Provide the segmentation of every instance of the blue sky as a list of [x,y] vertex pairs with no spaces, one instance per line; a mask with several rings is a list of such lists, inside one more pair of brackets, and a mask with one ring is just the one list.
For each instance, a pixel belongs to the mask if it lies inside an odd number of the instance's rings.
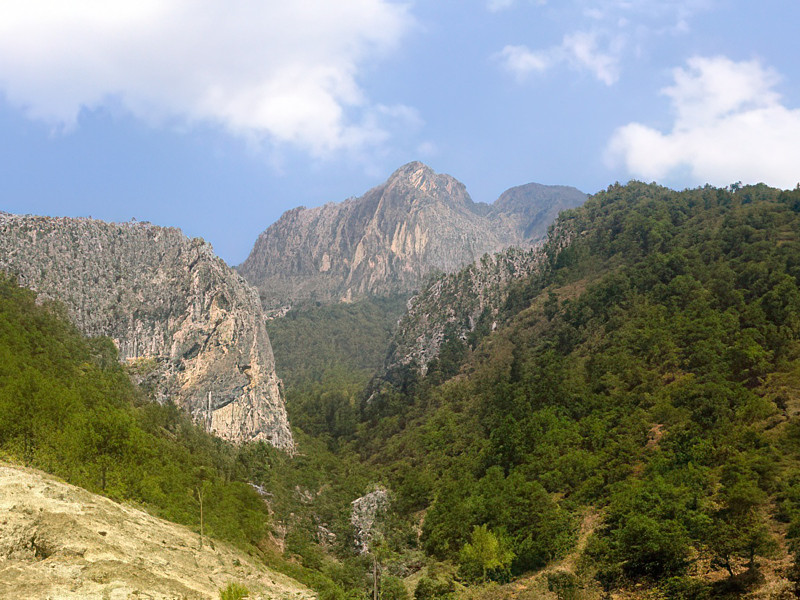
[[0,4],[0,211],[124,220],[134,218],[182,228],[188,235],[205,237],[231,265],[243,261],[257,236],[285,210],[300,205],[313,206],[362,194],[407,161],[420,160],[465,182],[474,200],[491,202],[507,188],[529,182],[573,185],[589,193],[635,178],[680,188],[762,181],[785,189],[800,183],[800,44],[796,35],[800,6],[796,0],[753,2],[749,0],[437,0],[402,2],[383,0],[297,0],[290,2],[239,0],[30,0]]

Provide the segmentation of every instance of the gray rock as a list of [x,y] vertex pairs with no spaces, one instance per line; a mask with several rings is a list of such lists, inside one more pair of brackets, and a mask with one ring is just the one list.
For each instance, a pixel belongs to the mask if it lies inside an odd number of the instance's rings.
[[356,549],[359,554],[368,554],[371,549],[371,544],[379,533],[381,521],[389,507],[389,495],[387,490],[382,487],[377,489],[357,499],[352,502],[351,517],[350,521],[354,528],[355,534]]
[[464,185],[449,175],[437,174],[422,163],[412,162],[400,168],[382,185],[374,188],[361,197],[310,209],[301,207],[289,211],[259,236],[249,257],[238,269],[259,291],[265,307],[271,309],[300,300],[332,302],[353,300],[368,295],[385,295],[413,292],[433,272],[452,272],[477,260],[486,253],[493,253],[512,245],[529,245],[542,237],[559,210],[580,205],[587,196],[574,188],[530,184],[508,190],[492,205],[472,202]]
[[120,357],[145,379],[151,382],[158,400],[172,399],[210,431],[229,441],[264,440],[279,448],[292,451],[293,443],[257,292],[221,260],[201,238],[189,239],[178,230],[134,222],[117,224],[88,219],[17,216],[0,213],[0,269],[18,275],[20,284],[38,291],[41,299],[52,298],[64,303],[73,322],[88,336],[109,336],[118,347]]
[[[478,261],[455,273],[442,275],[409,300],[407,312],[401,317],[390,345],[391,351],[388,356],[382,374],[373,385],[380,384],[380,379],[396,367],[414,364],[424,376],[430,362],[438,356],[447,334],[455,334],[464,341],[474,329],[480,318],[496,318],[507,299],[510,284],[543,272],[549,267],[549,260],[573,240],[574,233],[563,228],[557,221],[549,233],[548,239],[528,248],[512,247],[493,255],[485,255]],[[492,331],[498,324],[493,321]]]

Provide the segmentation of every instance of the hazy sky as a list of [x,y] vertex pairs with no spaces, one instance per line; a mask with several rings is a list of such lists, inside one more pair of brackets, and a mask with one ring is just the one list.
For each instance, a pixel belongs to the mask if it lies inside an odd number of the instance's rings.
[[491,202],[508,187],[529,182],[573,185],[591,194],[616,181],[653,180],[676,188],[760,181],[786,189],[800,182],[800,5],[796,0],[417,0],[280,0],[0,0],[0,211],[91,217],[121,221],[133,218],[181,227],[188,235],[204,237],[232,265],[243,261],[257,236],[285,210],[298,205],[313,206],[362,194],[407,161],[420,160],[465,182],[474,200]]

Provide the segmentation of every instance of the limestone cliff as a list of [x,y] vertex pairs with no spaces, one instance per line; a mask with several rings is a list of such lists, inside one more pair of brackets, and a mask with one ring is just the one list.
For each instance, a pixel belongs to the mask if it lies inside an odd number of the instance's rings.
[[132,370],[151,383],[158,400],[171,398],[217,435],[231,441],[263,440],[288,451],[294,447],[257,292],[212,252],[211,246],[199,238],[189,239],[176,229],[135,222],[116,224],[95,220],[11,215],[0,212],[0,269],[17,275],[21,285],[37,290],[42,298],[53,298],[63,302],[75,324],[88,336],[109,336],[117,344],[121,360],[132,364]]
[[473,202],[463,184],[448,175],[438,174],[418,161],[399,168],[384,184],[374,188],[361,197],[312,209],[298,208],[289,211],[259,236],[249,257],[238,270],[259,289],[265,307],[273,308],[298,300],[330,302],[353,299],[367,295],[384,295],[413,292],[433,272],[452,272],[478,259],[486,253],[493,253],[512,245],[529,245],[541,237],[559,210],[580,205],[586,196],[574,188],[531,184],[511,189],[492,205]]
[[367,494],[358,498],[351,503],[351,510],[350,521],[353,527],[355,543],[357,552],[362,555],[370,553],[373,549],[371,544],[379,534],[389,508],[390,501],[388,491],[382,487],[378,488]]

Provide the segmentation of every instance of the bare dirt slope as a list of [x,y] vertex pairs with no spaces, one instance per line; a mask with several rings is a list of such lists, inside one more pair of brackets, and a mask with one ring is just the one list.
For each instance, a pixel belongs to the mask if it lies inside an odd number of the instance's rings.
[[219,598],[219,589],[233,581],[248,586],[252,599],[305,600],[315,598],[315,594],[292,579],[272,571],[240,551],[218,542],[199,548],[199,536],[190,530],[67,484],[36,470],[0,463],[0,599],[54,600],[193,599]]

